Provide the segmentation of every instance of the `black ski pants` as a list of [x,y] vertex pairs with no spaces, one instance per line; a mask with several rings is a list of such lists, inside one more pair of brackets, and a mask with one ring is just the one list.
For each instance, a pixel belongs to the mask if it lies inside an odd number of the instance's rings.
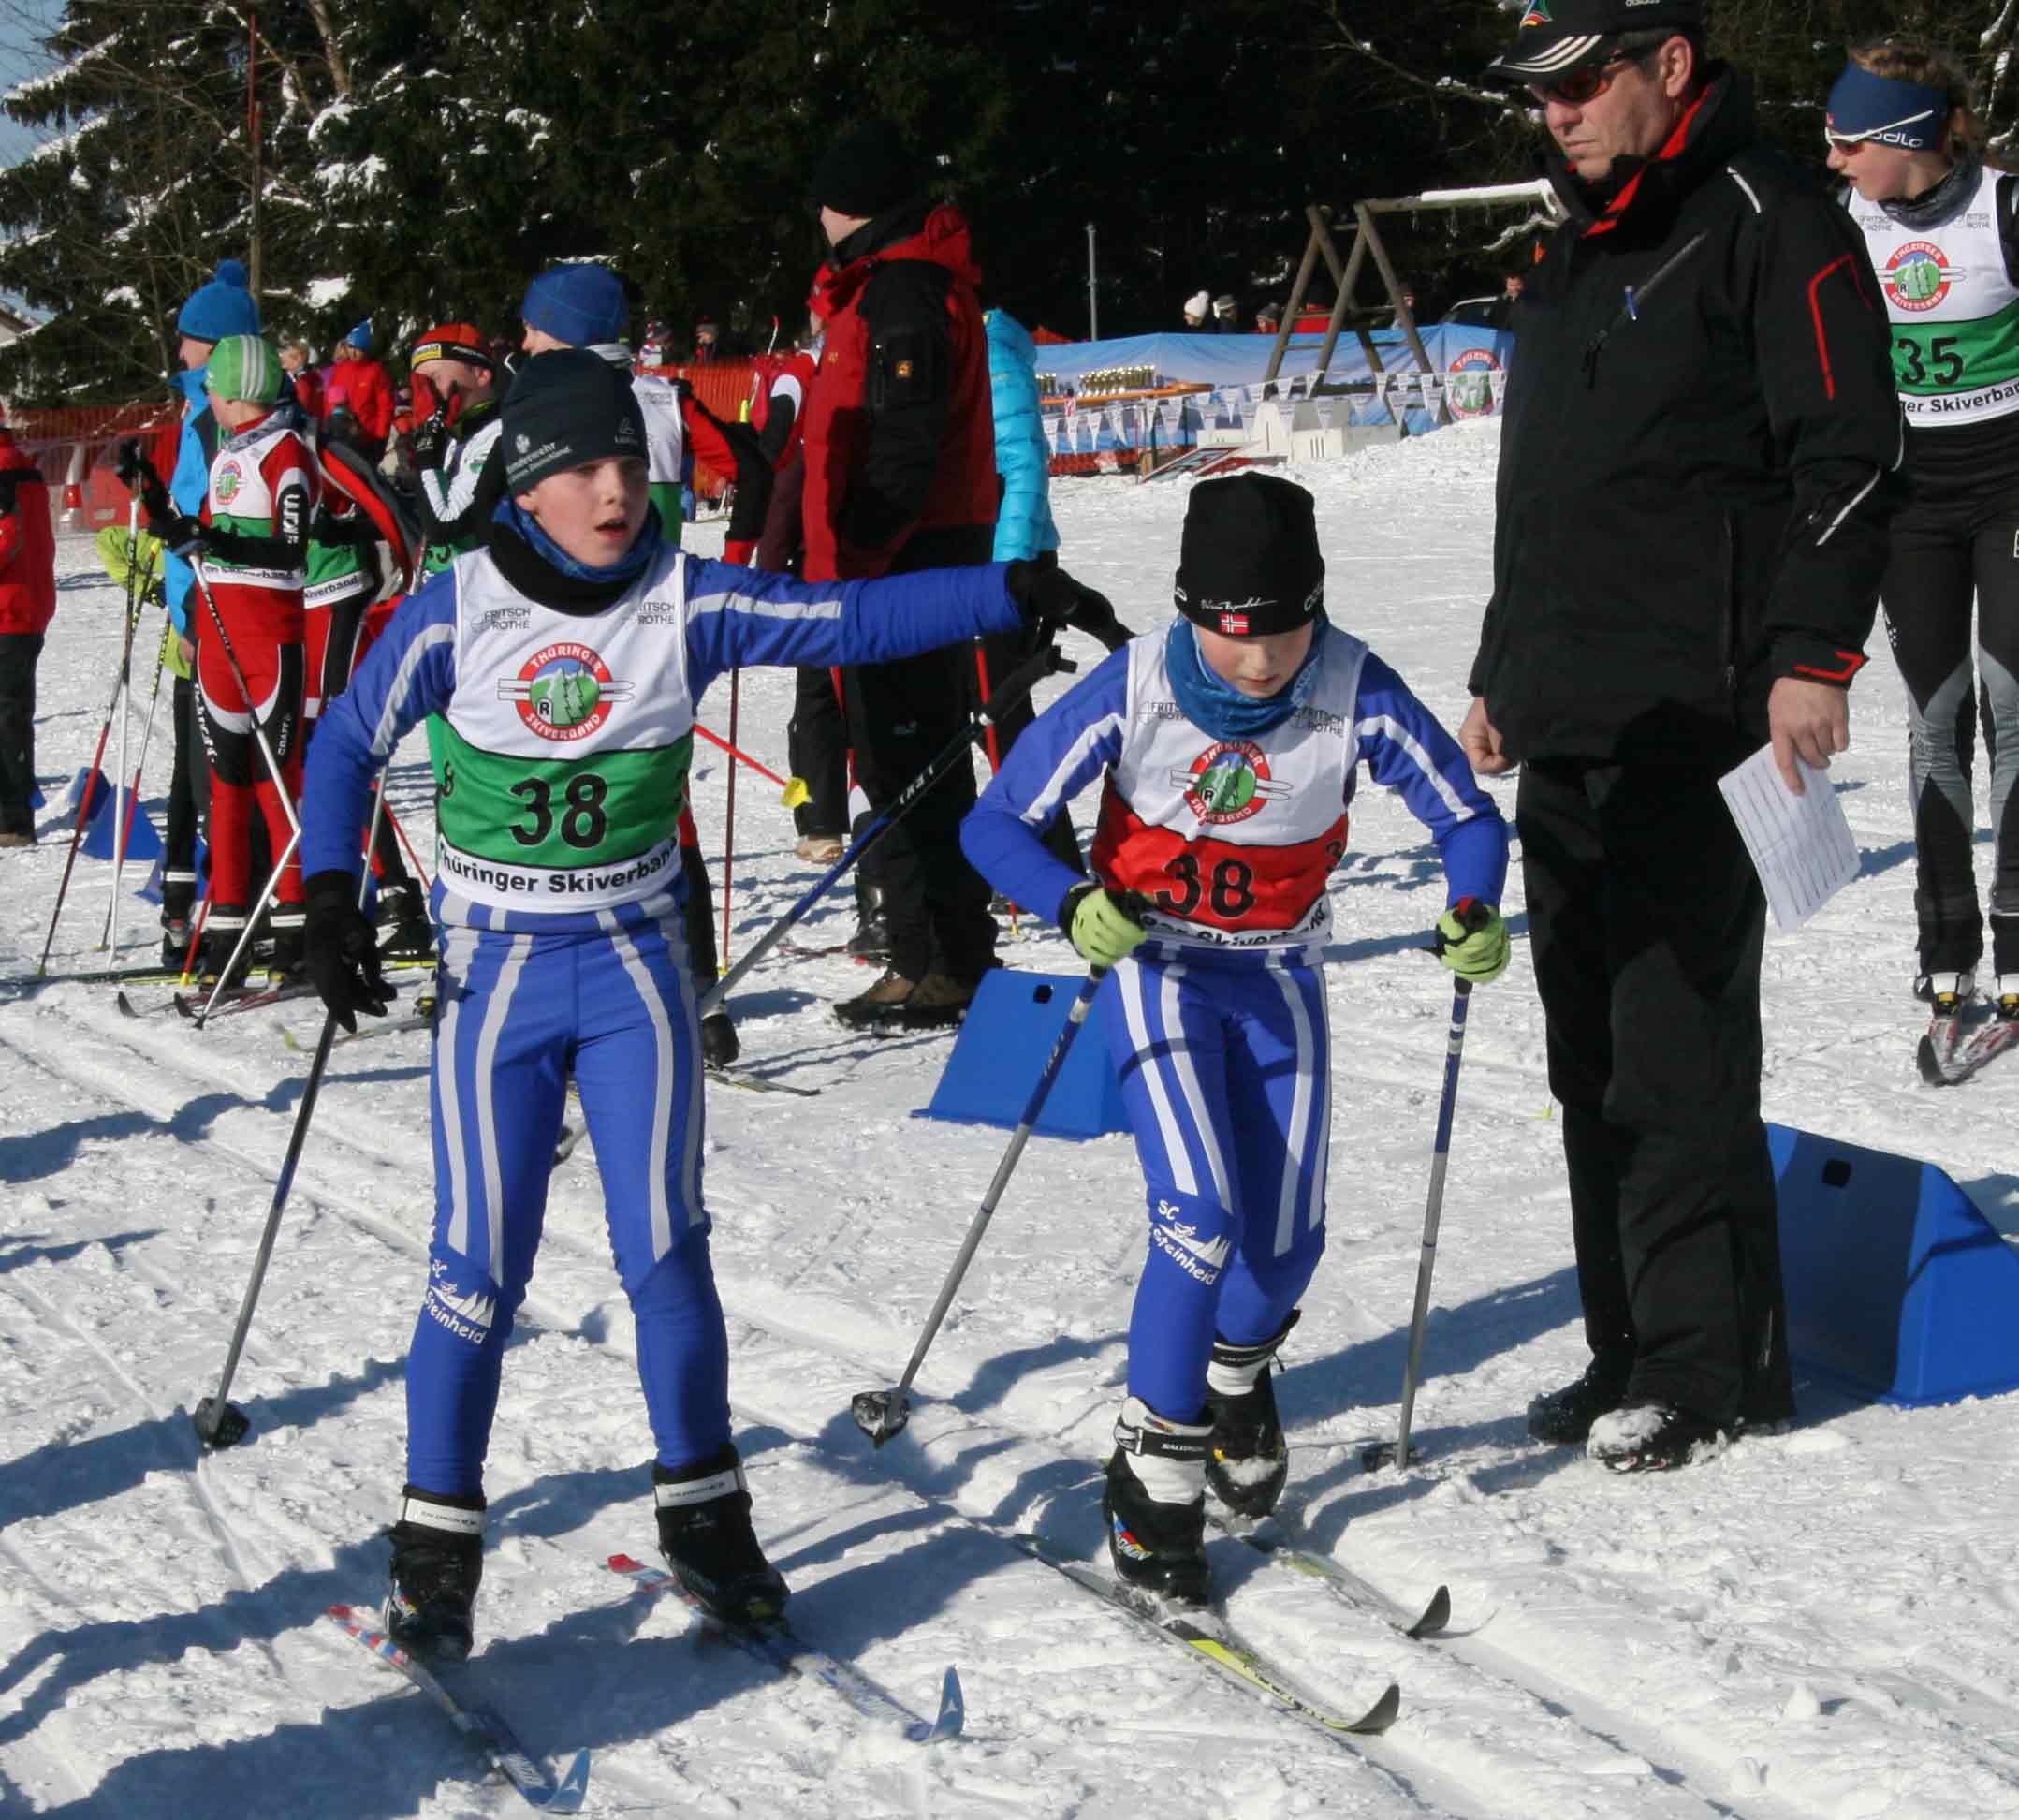
[[1517,812],[1533,961],[1545,1017],[1551,1089],[1560,1103],[1586,1338],[1596,1355],[1628,1368],[1628,1396],[1670,1402],[1714,1422],[1779,1419],[1792,1413],[1774,1181],[1760,1105],[1762,1042],[1759,996],[1764,896],[1710,770],[1531,760],[1520,775]]
[[1973,777],[1980,714],[1990,762],[1989,805],[1994,844],[1990,908],[1994,970],[2008,979],[2019,976],[2019,489],[2004,463],[1981,477],[1934,479],[1916,475],[1914,498],[1893,522],[1891,555],[1880,590],[1888,636],[1909,698],[1909,778],[1914,819],[1919,970],[1924,974],[1971,971],[1982,956],[1983,922],[1975,876]]
[[164,923],[187,919],[192,916],[198,883],[196,862],[198,832],[207,813],[209,775],[198,719],[201,711],[193,679],[176,675],[171,689],[172,760],[166,813],[162,917]]
[[33,835],[35,827],[31,794],[35,786],[34,726],[36,708],[36,670],[44,644],[44,634],[0,634],[0,832]]
[[807,784],[809,800],[794,808],[795,829],[800,836],[842,836],[849,827],[847,763],[848,732],[833,673],[827,668],[800,667],[796,673],[794,712],[788,726],[788,758],[793,774]]
[[[965,859],[958,843],[959,823],[977,800],[971,763],[956,763],[878,843],[862,862],[864,882],[880,888],[890,931],[892,970],[914,982],[934,969],[964,981],[976,980],[992,963],[996,928],[988,913],[989,888]],[[844,669],[843,695],[856,777],[875,813],[886,808],[970,723],[965,673],[973,662],[972,645],[963,644],[885,664]]]

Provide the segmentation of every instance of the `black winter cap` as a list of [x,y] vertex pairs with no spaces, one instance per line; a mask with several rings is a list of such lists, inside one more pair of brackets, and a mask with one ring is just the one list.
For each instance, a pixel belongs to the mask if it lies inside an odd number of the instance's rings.
[[873,218],[923,193],[927,181],[919,160],[891,125],[874,120],[830,145],[816,169],[812,193],[812,203],[848,216]]
[[647,457],[643,414],[634,394],[629,373],[588,350],[572,348],[540,353],[525,361],[502,406],[502,437],[508,486],[513,493],[526,492],[548,475],[615,456]]
[[1251,472],[1198,482],[1192,492],[1183,530],[1174,598],[1180,613],[1196,624],[1230,637],[1254,637],[1291,631],[1315,619],[1323,609],[1324,566],[1317,542],[1313,498],[1304,488],[1276,477]]

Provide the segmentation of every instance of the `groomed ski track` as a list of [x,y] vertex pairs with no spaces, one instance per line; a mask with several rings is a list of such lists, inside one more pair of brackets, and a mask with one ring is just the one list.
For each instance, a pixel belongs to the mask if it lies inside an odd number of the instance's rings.
[[[490,1469],[493,1531],[480,1611],[483,1690],[548,1760],[594,1752],[588,1813],[962,1815],[1970,1815],[2019,1804],[2010,1401],[1912,1416],[1805,1395],[1806,1426],[1661,1483],[1624,1483],[1521,1435],[1522,1403],[1579,1362],[1560,1167],[1526,962],[1474,1008],[1417,1434],[1426,1463],[1407,1478],[1361,1473],[1359,1446],[1392,1431],[1448,987],[1415,955],[1436,872],[1414,827],[1363,787],[1338,902],[1333,1240],[1279,1390],[1295,1446],[1291,1493],[1318,1544],[1402,1600],[1448,1580],[1453,1634],[1409,1643],[1229,1539],[1211,1545],[1233,1622],[1305,1682],[1343,1706],[1381,1678],[1401,1682],[1403,1717],[1386,1736],[1334,1746],[1144,1638],[1001,1540],[1032,1527],[1090,1555],[1141,1226],[1127,1140],[1034,1145],[927,1366],[909,1432],[876,1453],[847,1419],[849,1396],[894,1381],[1002,1143],[1003,1133],[917,1123],[944,1041],[864,1044],[824,1024],[820,1004],[870,977],[840,958],[760,970],[740,1009],[747,1056],[824,1097],[710,1093],[710,1196],[732,1340],[732,1390],[763,1531],[808,1634],[915,1702],[955,1661],[968,1691],[968,1738],[921,1753],[609,1584],[606,1555],[651,1549],[645,1430],[587,1141],[554,1177],[548,1241],[513,1350]],[[145,1815],[266,1808],[344,1816],[509,1813],[517,1803],[437,1715],[315,1622],[326,1604],[376,1598],[403,1427],[399,1372],[421,1284],[429,1217],[424,1033],[336,1052],[235,1394],[256,1430],[243,1449],[198,1460],[186,1411],[213,1387],[306,1067],[279,1039],[315,1012],[279,1005],[199,1035],[171,1017],[120,1020],[108,991],[69,984],[0,999],[0,1811]],[[1798,1009],[1835,977],[1811,942],[1770,947],[1769,1114],[1866,1142],[1946,1155],[1965,1184],[2010,1200],[2004,1064],[1934,1107],[1914,1081],[1903,961],[1911,881],[1895,858],[1842,913],[1873,978],[1825,1017]],[[1340,529],[1333,602],[1452,719],[1476,594],[1489,438],[1466,432],[1307,477]],[[1162,615],[1134,552],[1174,542],[1183,499],[1064,488],[1069,563],[1142,624]],[[799,887],[785,814],[748,788],[739,794],[737,941],[747,942]],[[1901,785],[1891,673],[1862,692],[1852,824],[1882,857]],[[18,969],[39,945],[48,874],[0,873]],[[46,737],[45,778],[95,732],[95,707]],[[1076,970],[1049,935],[1005,947],[1015,965]],[[702,770],[705,841],[720,853],[720,773]],[[744,723],[784,692],[746,675]],[[103,697],[89,624],[78,698]]]

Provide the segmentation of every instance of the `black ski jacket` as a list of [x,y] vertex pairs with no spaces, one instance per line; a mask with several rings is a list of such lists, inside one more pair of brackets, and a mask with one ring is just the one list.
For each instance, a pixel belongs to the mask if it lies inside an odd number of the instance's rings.
[[1899,488],[1904,427],[1891,374],[1888,321],[1860,234],[1816,178],[1757,142],[1748,86],[1722,69],[1665,148],[1602,203],[1550,151],[1549,174],[1572,218],[1556,232],[1516,306],[1497,487],[1494,584],[1470,682],[1514,757],[1727,764],[1766,738],[1765,696],[1775,678],[1795,675],[1846,686],[1863,663]]

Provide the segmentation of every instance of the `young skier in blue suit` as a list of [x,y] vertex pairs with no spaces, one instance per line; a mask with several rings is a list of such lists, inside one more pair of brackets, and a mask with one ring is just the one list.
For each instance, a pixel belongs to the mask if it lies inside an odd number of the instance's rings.
[[[1117,1425],[1104,1502],[1113,1564],[1122,1579],[1193,1603],[1208,1596],[1203,1537],[1207,1485],[1236,1514],[1257,1518],[1272,1508],[1287,1477],[1287,1454],[1267,1372],[1322,1255],[1330,1104],[1328,1017],[1319,961],[1332,916],[1326,880],[1344,854],[1357,767],[1400,794],[1440,846],[1450,905],[1438,923],[1439,954],[1463,978],[1487,982],[1505,969],[1509,940],[1497,906],[1507,865],[1507,829],[1453,740],[1385,664],[1326,618],[1311,495],[1286,480],[1252,473],[1198,483],[1190,500],[1176,585],[1178,620],[1120,649],[1036,721],[963,825],[963,849],[996,888],[1025,905],[1050,905],[1086,960],[1113,969],[1100,999],[1148,1188],[1150,1243],[1131,1321],[1127,1399]],[[1098,778],[1104,785],[1089,883],[1059,862],[1038,835],[1062,805]]]
[[1100,597],[1035,565],[986,565],[878,581],[815,585],[685,556],[666,542],[648,496],[645,429],[627,375],[587,350],[533,357],[502,408],[507,491],[487,548],[465,554],[405,602],[345,692],[326,708],[308,774],[303,831],[312,975],[326,1005],[346,1026],[385,1007],[371,928],[357,909],[358,830],[368,818],[370,783],[407,730],[426,717],[437,790],[441,976],[432,1079],[436,1209],[429,1282],[408,1361],[408,1473],[393,1542],[388,1630],[407,1645],[450,1660],[469,1652],[481,1564],[482,1474],[506,1344],[534,1265],[568,1075],[575,1077],[601,1169],[615,1261],[636,1319],[639,1370],[656,1446],[653,1478],[662,1550],[681,1580],[727,1622],[762,1623],[780,1613],[787,1590],[759,1548],[730,1423],[725,1328],[710,1263],[696,1003],[683,939],[679,835],[696,704],[711,679],[735,666],[878,663],[1038,619],[1092,624],[1113,616]]

